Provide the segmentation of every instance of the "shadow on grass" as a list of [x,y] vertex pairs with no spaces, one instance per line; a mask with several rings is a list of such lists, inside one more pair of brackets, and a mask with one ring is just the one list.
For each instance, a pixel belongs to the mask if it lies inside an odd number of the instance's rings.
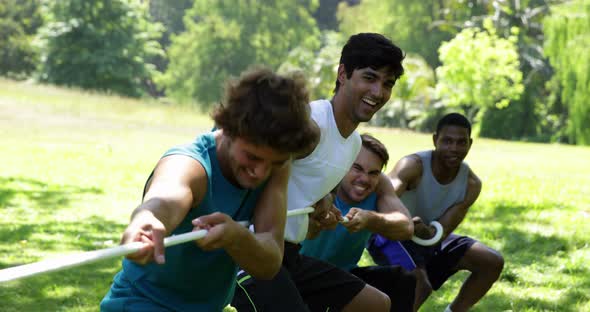
[[[533,311],[577,311],[576,306],[583,302],[590,300],[590,273],[587,268],[576,266],[572,268],[559,269],[569,257],[569,253],[579,245],[578,238],[568,237],[564,235],[550,234],[528,230],[526,224],[536,224],[540,226],[554,227],[559,225],[559,220],[542,220],[536,219],[535,214],[529,214],[533,210],[539,211],[539,209],[521,205],[494,203],[486,213],[484,217],[470,217],[469,221],[494,229],[493,237],[500,242],[502,247],[500,251],[505,259],[505,266],[498,282],[511,284],[511,288],[524,289],[516,296],[509,293],[496,292],[486,295],[482,301],[476,305],[476,311],[493,311],[512,310],[516,311],[526,309]],[[543,281],[538,281],[533,277],[526,274],[527,270],[531,270],[537,276],[543,276],[544,271],[553,276],[548,287],[560,294],[558,299],[546,300],[533,292],[523,293],[529,284],[543,286]],[[547,212],[563,205],[547,202],[544,208]],[[470,231],[469,235],[478,236],[477,231]],[[457,293],[458,288],[452,291]]]
[[98,311],[100,301],[108,291],[114,275],[120,268],[120,259],[112,259],[80,267],[34,276],[0,285],[0,294],[1,310],[6,312],[13,311],[67,311],[71,310]]
[[[104,248],[104,241],[112,241],[117,242],[124,229],[124,225],[97,216],[93,216],[76,222],[39,222],[35,224],[11,225],[0,227],[0,249],[4,252],[22,252],[25,248],[29,250],[41,250],[47,252],[51,252],[63,250],[85,251]],[[23,263],[10,263],[8,266],[19,265]],[[0,268],[6,267],[0,263]]]
[[[0,285],[0,299],[2,311],[47,311],[70,310],[74,308],[97,310],[99,302],[109,289],[113,276],[120,268],[120,262],[122,258],[107,260],[92,264],[34,276],[6,283]],[[124,226],[97,216],[79,222],[55,223],[41,223],[34,225],[21,225],[13,232],[4,228],[0,228],[0,241],[4,242],[36,233],[41,229],[49,236],[41,242],[37,243],[29,240],[27,248],[34,250],[52,251],[69,250],[61,254],[46,258],[54,258],[80,252],[104,248],[100,243],[107,239],[119,238]],[[0,262],[0,268],[16,266],[23,263],[14,263]],[[19,248],[8,246],[12,252],[19,252]]]
[[22,177],[0,177],[0,209],[4,209],[16,206],[24,202],[28,207],[37,208],[47,214],[49,214],[56,209],[68,207],[72,198],[75,198],[84,194],[102,194],[102,190],[97,188],[83,188],[71,185],[52,185],[33,179]]

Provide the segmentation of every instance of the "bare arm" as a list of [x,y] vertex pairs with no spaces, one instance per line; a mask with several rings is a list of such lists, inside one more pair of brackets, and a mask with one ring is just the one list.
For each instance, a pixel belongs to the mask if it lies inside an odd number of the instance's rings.
[[393,186],[390,180],[384,173],[380,174],[378,185],[376,189],[377,197],[377,212],[368,212],[367,227],[370,231],[378,233],[392,240],[404,240],[411,239],[414,229],[410,214],[397,195]]
[[177,155],[173,155],[161,159],[154,170],[154,174],[148,185],[143,203],[133,211],[130,222],[123,235],[121,242],[123,244],[135,241],[141,241],[149,245],[140,251],[126,257],[131,260],[143,264],[153,260],[159,263],[164,263],[164,252],[163,239],[173,231],[186,215],[195,202],[200,202],[207,188],[207,179],[205,171],[201,164],[189,157]]
[[225,247],[225,249],[238,265],[254,277],[261,279],[269,279],[273,278],[280,268],[282,263],[284,243],[284,230],[286,219],[286,202],[287,184],[290,172],[290,161],[278,170],[274,171],[268,182],[257,203],[254,214],[254,227],[256,233],[252,233],[243,227],[238,227],[235,238],[230,240]]
[[466,195],[463,201],[448,208],[442,216],[437,221],[443,226],[444,232],[443,239],[453,232],[463,220],[472,204],[475,202],[479,195],[481,190],[482,184],[479,178],[470,170],[468,178]]
[[417,155],[414,154],[404,157],[397,162],[395,166],[392,170],[388,175],[398,197],[401,197],[404,192],[411,189],[415,188],[419,182],[422,174],[422,163],[420,159]]

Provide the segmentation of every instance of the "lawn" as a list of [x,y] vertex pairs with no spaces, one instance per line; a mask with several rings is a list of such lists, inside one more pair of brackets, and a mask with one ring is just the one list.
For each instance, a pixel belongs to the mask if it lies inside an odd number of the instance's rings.
[[[150,101],[143,102],[122,98],[4,80],[0,80],[0,257],[0,269],[66,254],[116,245],[132,211],[139,203],[144,181],[162,153],[170,146],[187,142],[213,125],[207,116],[193,110]],[[467,160],[483,182],[482,193],[458,231],[475,237],[501,252],[507,261],[499,281],[473,311],[590,311],[590,214],[589,184],[590,180],[590,148],[569,146],[510,142],[476,138]],[[0,311],[97,311],[99,302],[109,288],[112,277],[120,268],[120,258],[82,267],[0,284]],[[429,135],[391,129],[362,128],[386,142],[393,161],[406,154],[433,146]],[[442,311],[456,293],[465,274],[458,274],[428,300],[422,311]],[[361,263],[371,263],[366,256]]]

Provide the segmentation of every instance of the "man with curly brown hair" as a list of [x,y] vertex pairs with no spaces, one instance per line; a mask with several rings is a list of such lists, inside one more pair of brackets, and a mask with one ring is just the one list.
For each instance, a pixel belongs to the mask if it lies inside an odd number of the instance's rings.
[[[283,253],[283,240],[286,215],[286,192],[292,158],[318,139],[318,133],[309,118],[309,100],[304,78],[299,75],[280,76],[267,69],[256,69],[247,72],[227,85],[225,99],[212,115],[218,130],[200,135],[190,144],[175,147],[167,151],[157,164],[146,184],[143,203],[133,211],[130,222],[123,235],[121,243],[144,242],[146,247],[123,260],[123,268],[116,276],[109,292],[101,303],[101,311],[220,311],[231,301],[238,266],[260,279],[270,279],[280,270]],[[163,240],[165,236],[183,233],[200,229],[208,230],[207,235],[194,243],[181,244],[164,250]],[[253,221],[255,233],[237,223],[241,220]]]

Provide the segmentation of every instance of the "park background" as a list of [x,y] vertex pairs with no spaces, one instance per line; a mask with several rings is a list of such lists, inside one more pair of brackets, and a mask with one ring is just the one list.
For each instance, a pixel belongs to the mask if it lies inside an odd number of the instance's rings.
[[[144,181],[161,154],[172,145],[185,143],[213,126],[206,113],[219,101],[224,81],[254,64],[263,64],[281,72],[299,69],[306,73],[313,99],[331,97],[340,50],[349,35],[364,31],[382,32],[404,49],[406,73],[396,86],[390,101],[361,132],[370,132],[386,143],[393,160],[433,145],[430,134],[437,119],[448,111],[462,111],[474,124],[475,141],[467,161],[483,181],[482,193],[458,231],[475,237],[504,254],[506,266],[498,282],[474,311],[590,311],[590,204],[589,195],[590,173],[590,56],[590,1],[492,0],[385,1],[291,0],[249,1],[245,0],[147,1],[98,0],[0,0],[0,137],[0,269],[60,255],[116,245],[134,207],[138,206]],[[0,285],[0,311],[96,311],[121,263],[119,259]],[[421,311],[442,311],[455,294],[465,274],[459,274],[429,299]],[[368,265],[371,260],[365,256],[361,262]]]

